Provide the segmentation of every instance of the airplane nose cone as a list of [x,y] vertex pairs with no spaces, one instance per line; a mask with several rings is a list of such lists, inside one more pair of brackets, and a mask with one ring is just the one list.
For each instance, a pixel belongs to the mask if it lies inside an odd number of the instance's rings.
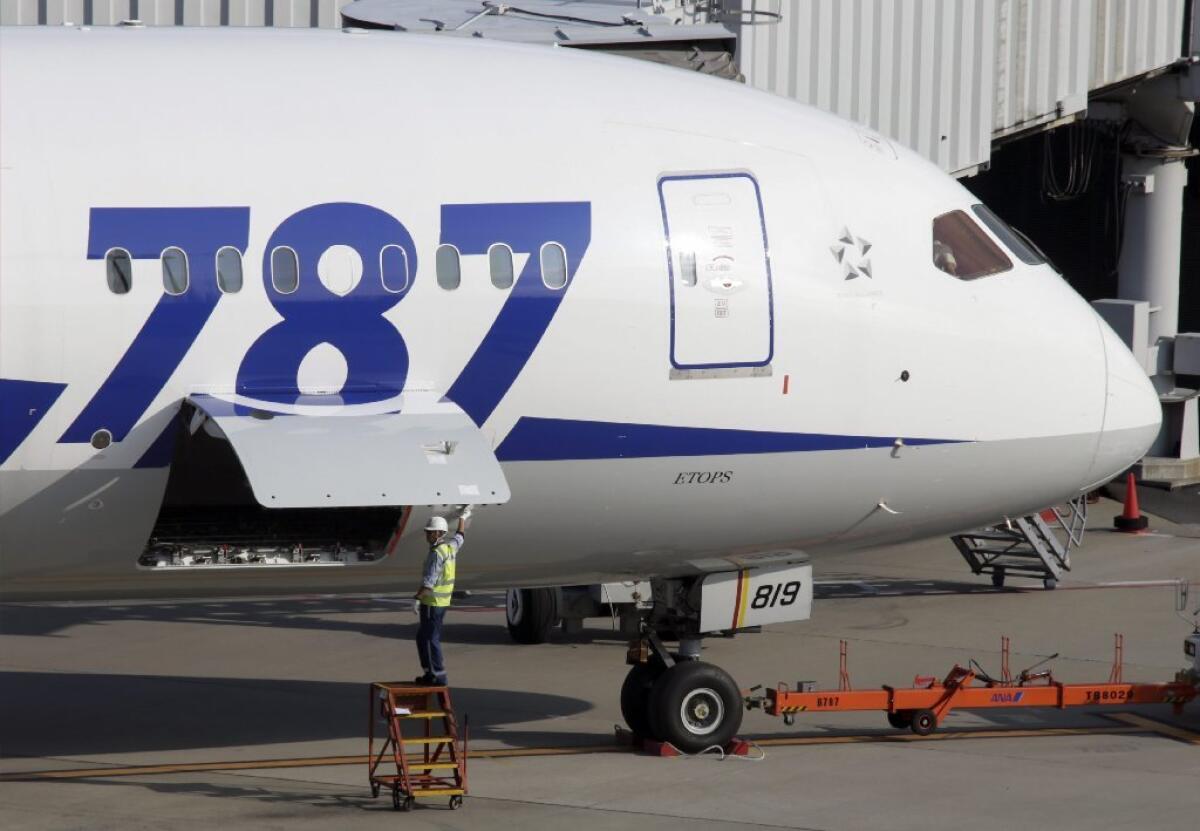
[[1106,384],[1103,423],[1090,476],[1094,487],[1107,482],[1144,456],[1157,437],[1161,426],[1162,412],[1158,396],[1145,371],[1119,337],[1105,321],[1098,319],[1106,361]]

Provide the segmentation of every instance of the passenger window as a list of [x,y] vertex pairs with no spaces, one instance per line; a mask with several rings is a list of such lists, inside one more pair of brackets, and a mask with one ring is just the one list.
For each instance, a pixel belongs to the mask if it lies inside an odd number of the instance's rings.
[[512,249],[504,243],[496,243],[488,248],[489,267],[491,282],[497,289],[510,289],[514,281],[514,270]]
[[548,288],[555,289],[561,289],[566,285],[567,277],[567,267],[565,249],[559,244],[555,242],[548,242],[541,247],[540,256],[541,273],[543,281]]
[[110,250],[106,255],[106,270],[108,287],[112,293],[120,295],[128,293],[131,289],[132,275],[131,260],[128,252],[120,248]]
[[180,295],[187,291],[189,282],[188,265],[186,255],[182,250],[176,247],[171,247],[164,250],[160,256],[162,271],[163,287],[167,294],[174,295]]
[[458,250],[454,245],[445,244],[438,247],[436,251],[435,262],[436,277],[438,285],[444,290],[454,290],[458,288],[461,282],[461,276],[460,255]]
[[272,249],[271,260],[271,277],[272,285],[276,291],[282,294],[290,294],[298,289],[298,258],[296,253],[291,247],[280,246]]
[[962,280],[970,280],[1006,271],[1012,269],[1012,262],[996,244],[960,209],[938,216],[933,221],[932,260],[937,268]]
[[973,211],[1002,243],[1023,262],[1029,265],[1039,265],[1046,263],[1046,258],[1018,231],[1010,226],[983,204],[977,204],[972,206]]
[[236,247],[227,246],[219,249],[216,256],[217,278],[219,290],[224,293],[236,293],[241,290],[243,283],[243,265],[240,251]]
[[392,293],[399,293],[405,291],[409,284],[409,270],[407,252],[399,245],[388,245],[381,250],[380,257],[381,279],[385,290]]

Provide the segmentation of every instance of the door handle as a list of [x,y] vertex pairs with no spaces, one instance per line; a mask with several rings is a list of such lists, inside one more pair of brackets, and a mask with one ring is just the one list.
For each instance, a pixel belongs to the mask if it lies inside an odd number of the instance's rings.
[[696,286],[698,282],[698,276],[696,262],[696,256],[694,251],[684,251],[680,253],[680,279],[683,285],[688,286]]

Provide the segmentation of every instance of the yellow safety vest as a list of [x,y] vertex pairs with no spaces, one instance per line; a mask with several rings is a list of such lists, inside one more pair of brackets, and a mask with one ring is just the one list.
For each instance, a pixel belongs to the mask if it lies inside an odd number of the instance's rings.
[[450,607],[454,588],[456,564],[456,554],[453,547],[444,543],[435,546],[433,550],[438,560],[440,575],[438,582],[433,586],[431,596],[423,597],[420,602],[435,607]]

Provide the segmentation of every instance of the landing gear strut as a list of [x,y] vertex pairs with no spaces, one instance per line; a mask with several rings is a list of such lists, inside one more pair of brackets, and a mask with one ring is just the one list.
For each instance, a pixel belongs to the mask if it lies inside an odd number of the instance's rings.
[[[714,746],[723,748],[732,740],[741,725],[743,708],[741,692],[733,678],[721,668],[699,660],[700,644],[697,616],[686,602],[691,585],[686,580],[654,582],[654,606],[644,621],[642,634],[631,643],[628,660],[632,665],[621,689],[622,714],[633,733],[641,737],[671,744],[687,753],[697,753]],[[673,653],[663,644],[660,634],[676,636],[680,647]]]

